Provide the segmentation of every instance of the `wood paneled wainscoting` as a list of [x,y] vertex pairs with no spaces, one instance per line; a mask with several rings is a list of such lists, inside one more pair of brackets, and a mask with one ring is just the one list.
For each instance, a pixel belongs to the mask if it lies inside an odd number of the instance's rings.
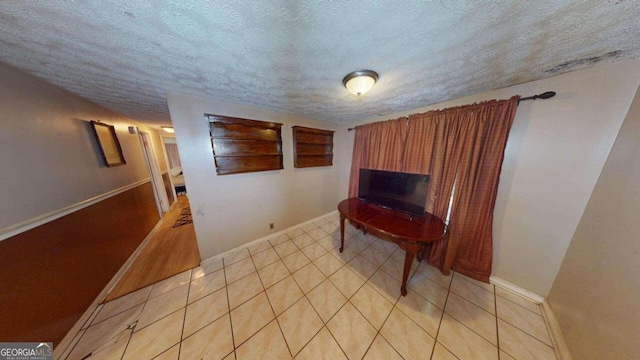
[[149,181],[130,189],[0,242],[0,339],[5,342],[22,341],[53,342],[55,347],[74,325],[159,221],[153,191]]

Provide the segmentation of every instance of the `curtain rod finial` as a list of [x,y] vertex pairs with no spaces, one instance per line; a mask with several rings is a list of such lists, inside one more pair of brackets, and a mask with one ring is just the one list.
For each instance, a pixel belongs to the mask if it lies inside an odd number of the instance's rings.
[[522,101],[530,100],[543,99],[548,99],[553,97],[557,94],[556,93],[555,91],[548,91],[541,94],[527,97],[523,97],[518,100],[518,103]]

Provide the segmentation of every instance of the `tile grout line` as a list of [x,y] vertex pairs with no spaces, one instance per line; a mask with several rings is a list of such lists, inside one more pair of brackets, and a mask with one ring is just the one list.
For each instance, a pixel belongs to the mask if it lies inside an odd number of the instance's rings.
[[[306,298],[306,293],[305,295],[303,291],[303,296],[284,310],[283,310],[281,314],[277,315],[276,314],[272,304],[271,301],[266,293],[266,289],[264,285],[264,283],[258,273],[258,277],[260,281],[263,288],[263,292],[264,292],[268,302],[274,315],[274,319],[268,323],[265,327],[270,323],[273,321],[275,321],[277,325],[284,340],[290,355],[292,356],[292,358],[296,355],[292,353],[291,346],[290,346],[279,322],[278,317],[283,314],[289,309],[292,307],[299,301],[303,298]],[[299,288],[299,286],[293,277],[293,273],[289,270],[284,262],[283,263],[285,267],[289,273],[289,275],[274,284],[271,285],[271,287],[282,281],[288,277],[291,276],[294,282]],[[295,244],[289,235],[285,233],[284,235],[286,235],[289,239],[289,240],[293,242],[294,246],[298,247],[297,251],[301,251],[297,244]],[[283,257],[274,249],[275,252],[279,259],[278,261],[282,261]],[[299,351],[298,353],[302,351],[306,346],[308,343],[308,341]],[[316,332],[309,340],[309,342],[318,334]],[[274,245],[269,242],[269,243],[273,249]],[[306,257],[306,256],[302,251],[301,253]],[[254,333],[249,339],[255,335]],[[258,332],[262,330],[261,328]],[[305,234],[304,230],[302,230]],[[255,267],[255,263],[254,261],[254,265]],[[289,253],[287,256],[290,255]],[[253,257],[252,260],[253,262]],[[257,269],[256,272],[258,271]],[[256,295],[257,296],[260,294]]]
[[[455,295],[459,297],[464,301],[467,302],[485,312],[489,314],[496,319],[496,335],[498,331],[498,322],[497,309],[495,288],[493,292],[474,284],[476,286],[492,293],[494,297],[494,306],[496,309],[496,314],[491,314],[490,312],[476,304],[470,300],[450,289],[448,294],[450,293],[452,292]],[[488,342],[492,345],[491,341],[463,322],[459,319],[448,313],[445,313],[453,319],[458,323],[477,335],[484,340]],[[493,345],[499,350],[499,338],[500,337],[496,336],[496,341],[497,345]],[[528,333],[524,332],[530,336]],[[534,337],[536,340],[538,339]],[[447,294],[447,300],[448,296]]]
[[494,303],[495,309],[496,315],[495,313],[496,331],[496,340],[497,344],[498,360],[500,360],[500,343],[498,319],[498,311],[497,298],[498,296],[495,290],[495,285],[493,285],[494,287]]
[[[308,295],[310,293],[321,284],[325,281],[324,280],[328,280],[328,277],[324,275],[314,263],[314,261],[309,258],[295,242],[294,241],[294,245],[297,246],[302,253],[310,262],[309,264],[313,265],[325,278],[325,279],[311,289],[306,293],[302,291],[303,296],[288,308],[281,313],[280,315],[284,314],[287,310],[294,306],[297,302],[301,301],[303,298],[306,299],[309,304],[323,324],[318,331],[314,334],[308,340],[295,355],[294,355],[289,346],[289,351],[293,358],[294,357],[301,353],[309,344],[322,330],[326,325],[322,319],[322,318],[313,305],[313,303],[309,300]],[[278,321],[278,324],[283,335],[283,336],[288,347],[288,342],[287,342],[282,329]],[[293,276],[293,272],[290,272],[292,277],[292,278],[298,287],[300,287],[300,286],[297,282]],[[317,240],[314,239],[304,230],[301,230],[311,238],[313,239],[316,244],[317,244]],[[307,263],[306,265],[295,271],[297,272],[308,265]],[[331,333],[327,327],[327,330],[332,337],[334,336]],[[279,315],[275,317],[277,321]],[[306,246],[305,247],[305,248],[310,245],[312,245],[310,244]],[[285,266],[286,268],[286,263]]]
[[[395,302],[396,303],[391,304],[393,305],[391,310],[387,315],[382,323],[380,327],[380,329],[376,329],[376,334],[373,339],[371,343],[369,345],[363,356],[364,357],[368,353],[372,346],[375,339],[378,335],[384,339],[401,358],[402,356],[389,340],[384,337],[380,332],[384,326],[391,315],[391,314],[399,301],[399,298],[397,298]],[[364,314],[361,313],[361,314],[365,319],[365,320],[369,321]],[[354,308],[356,308],[356,311],[360,312],[360,311],[355,305]],[[376,289],[372,287],[374,290],[374,291],[378,292],[377,291]],[[349,299],[348,302],[350,302]],[[371,324],[372,326],[374,325],[372,324]],[[365,283],[366,285],[366,280]]]
[[[329,329],[326,324],[325,323],[321,329],[322,331],[322,328],[326,328],[329,334],[338,347],[342,352],[346,359],[348,359],[348,357],[346,353],[331,331]],[[343,305],[344,307],[344,304]]]
[[67,360],[71,353],[75,348],[76,346],[80,341],[80,340],[84,335],[86,333],[86,329],[82,329],[76,334],[77,340],[74,338],[73,340],[65,350],[62,355],[61,360]]
[[[267,289],[265,288],[264,283],[259,275],[258,270],[255,271],[258,273],[258,278],[262,286],[264,292],[272,312],[274,316],[274,319],[270,321],[263,327],[255,333],[250,336],[245,342],[250,340],[254,336],[272,322],[275,321],[281,334],[290,355],[292,354],[292,352],[282,329],[278,320],[278,316],[276,314],[270,299],[266,292]],[[276,253],[279,259],[278,261],[282,261],[282,259],[278,253]],[[261,294],[258,294],[251,298],[252,299]],[[287,269],[291,275],[286,276],[292,276],[291,272]],[[273,249],[273,244],[269,243]],[[254,257],[251,256],[252,262]],[[281,279],[277,284],[278,283],[285,279]],[[290,238],[288,235],[284,234],[285,235]],[[276,284],[272,284],[273,287]],[[234,353],[235,351],[235,345],[234,347]],[[254,264],[255,267],[255,261]],[[286,269],[286,264],[285,267]],[[293,354],[292,356],[293,359]]]
[[[334,335],[327,326],[327,325],[344,306],[349,302],[349,298],[344,297],[347,299],[333,315],[328,318],[326,323],[322,318],[318,312],[318,310],[314,307],[312,302],[308,298],[308,294],[316,288],[314,288],[306,294],[303,293],[303,296],[306,297],[309,302],[316,313],[323,323],[323,325],[319,331],[310,339],[300,351],[298,354],[304,349],[323,328],[327,328],[327,331],[338,347],[342,352],[344,356],[348,359],[348,357],[345,351],[337,340]],[[335,271],[329,276],[325,276],[326,280],[333,286],[344,296],[342,293],[329,278],[331,276],[344,267],[348,263],[343,263],[338,259],[342,265]],[[337,248],[335,247],[330,250],[326,250],[332,257],[333,255],[329,252]],[[325,281],[323,280],[321,283]]]
[[[132,328],[132,331],[131,336],[129,340],[133,337],[134,333],[136,333],[147,328],[160,321],[165,319],[181,310],[179,309],[176,310],[148,324],[142,328],[140,329],[136,329],[139,319],[135,321],[136,325]],[[165,352],[177,344],[173,344],[173,345],[161,353],[161,354]],[[148,300],[145,303],[145,308],[148,301],[156,298],[160,296],[160,295]],[[188,306],[188,295],[189,293],[187,291],[187,297],[186,301]],[[186,316],[186,304],[184,308],[185,310],[185,318]],[[182,335],[181,333],[180,342],[181,343],[182,341]],[[141,315],[144,310],[144,306],[140,314]],[[183,330],[184,328],[184,317],[183,319]],[[175,289],[169,290],[172,291],[178,288],[176,287]],[[190,282],[189,284],[189,289],[190,287]],[[160,355],[159,353],[156,357]],[[164,294],[168,292],[170,291],[163,293]],[[125,352],[126,354],[126,350],[125,348]],[[128,347],[129,343],[127,346]],[[123,355],[124,357],[124,352]]]
[[[349,302],[349,298],[344,297],[347,299],[343,305],[325,322],[324,321],[309,299],[308,298],[307,299],[311,304],[312,307],[323,323],[323,325],[320,330],[321,332],[322,328],[326,328],[329,334],[338,347],[342,352],[344,356],[348,359],[348,357],[345,351],[337,340],[334,335],[327,326],[327,325],[342,308]],[[343,263],[340,261],[342,265],[335,271],[330,275],[331,276],[344,267],[348,263]],[[327,282],[328,280],[332,287],[333,286],[337,288],[329,278],[329,277],[330,276],[325,276]],[[327,250],[327,254],[328,252],[332,257],[333,255],[329,253],[331,250]],[[340,290],[338,288],[338,292],[342,294],[344,296]],[[333,250],[337,248],[333,246],[332,250]],[[307,293],[303,296],[307,297]],[[312,337],[310,341],[314,339]],[[305,346],[305,347],[309,344],[307,343]],[[308,292],[311,293],[312,290]],[[304,348],[299,351],[301,351],[305,348]],[[316,333],[316,335],[314,337],[318,335]],[[365,354],[366,356],[366,351]]]
[[[79,331],[76,336],[81,335],[75,343],[72,342],[73,346],[69,350],[68,354],[65,355],[67,359],[71,354],[75,348],[80,342],[86,333],[87,329],[88,329],[92,326],[99,324],[113,317],[121,314],[132,309],[137,306],[144,305],[140,312],[142,315],[142,311],[148,300],[151,293],[150,291],[146,299],[142,302],[122,311],[111,316],[95,324],[89,323],[87,327]],[[95,319],[104,308],[104,303],[96,309],[95,317],[93,314],[87,321],[91,320],[92,323]],[[123,358],[130,341],[130,340],[133,335],[133,330],[128,340],[122,355],[121,358]],[[85,357],[91,355],[93,351],[85,356]],[[152,284],[148,286],[153,286]],[[82,333],[82,335],[79,334]]]
[[[382,269],[382,265],[392,257],[393,252],[387,256],[384,262],[373,271],[372,275],[365,279],[362,285],[352,294],[342,306],[327,322],[331,320],[347,303],[350,303],[363,318],[376,330],[376,334],[365,352],[364,356],[366,356],[377,336],[380,335],[392,347],[395,352],[399,354],[397,350],[380,332],[386,322],[390,316],[392,311],[396,306],[400,298],[398,297],[392,305],[392,308],[385,318],[385,319],[378,330],[371,322],[351,301],[351,300],[369,281],[373,275],[380,270],[392,278],[396,280],[394,277]],[[353,249],[349,248],[356,253],[356,256],[344,265],[345,266],[367,249],[372,247],[372,243],[370,243],[359,252],[357,252]],[[385,296],[380,293],[374,286],[368,285],[385,300],[388,301]],[[363,256],[364,260],[375,266],[372,262]],[[355,235],[350,238],[356,237]],[[357,272],[355,276],[358,276]],[[348,247],[346,244],[345,247]]]
[[[121,359],[124,359],[124,357],[131,343],[132,338],[134,334],[138,319],[134,322],[136,323],[131,330],[131,335],[130,335],[126,345],[125,346],[123,352],[121,356]],[[141,313],[139,314],[142,314],[142,310]],[[146,301],[145,304],[146,306]],[[144,310],[144,307],[143,308]]]
[[[326,278],[318,284],[313,288],[306,293],[306,295],[303,291],[303,296],[286,309],[279,315],[275,316],[275,318],[277,324],[288,348],[289,352],[293,357],[303,351],[306,347],[318,334],[326,325],[309,299],[308,300],[307,294],[314,290],[318,286],[323,282],[328,279],[318,268],[314,263],[302,250],[291,238],[287,235],[293,243],[299,250],[310,262],[309,264],[311,264]],[[302,298],[305,298],[318,317],[323,322],[323,326],[312,336],[310,338],[302,347],[296,354],[293,354],[282,329],[278,320],[278,317],[292,307],[298,302],[302,300]],[[287,268],[285,263],[285,267],[289,271],[290,275],[298,287],[299,287],[293,276],[293,273]],[[275,310],[274,310],[270,300],[267,295],[267,299],[271,307],[274,314],[275,315]],[[317,243],[317,240],[313,239],[306,231],[301,229],[304,233],[310,236],[310,238],[314,240],[314,243]],[[280,261],[282,261],[282,258],[279,253],[278,254],[276,250],[277,257],[278,256]],[[264,284],[259,276],[259,278],[264,289]],[[297,272],[303,268],[301,268],[295,271]],[[266,296],[266,288],[264,291]],[[303,267],[306,267],[308,264],[307,264]],[[272,248],[274,246],[271,244]],[[330,335],[332,333],[329,331]],[[281,279],[281,281],[285,279]]]
[[[543,317],[541,314],[531,310],[507,298],[503,296],[498,295],[496,291],[496,296],[515,305],[536,315]],[[521,298],[526,301],[541,307],[541,304],[536,304],[533,302],[520,296],[521,295],[513,294],[512,292],[512,294]],[[498,286],[499,287],[498,285],[494,285],[494,287]],[[504,290],[507,291],[509,290]]]
[[[553,349],[555,347],[552,345],[550,345],[544,341],[524,330],[520,328],[520,326],[513,323],[504,319],[499,319],[501,320],[527,335],[528,336],[549,347]],[[548,334],[548,329],[545,322],[545,329]],[[553,341],[550,336],[549,337],[553,345]],[[543,321],[544,323],[544,318]]]
[[[156,284],[152,284],[151,289],[148,294],[141,310],[136,321],[135,322],[134,320],[135,324],[132,329],[131,334],[129,338],[122,354],[121,359],[124,359],[124,357],[127,351],[129,346],[131,345],[131,341],[136,330],[137,324],[143,312],[147,305],[147,303],[150,299],[151,292],[153,291],[153,286]],[[156,320],[156,322],[162,319],[164,319],[164,316],[160,319]],[[154,323],[151,323],[146,326],[149,326]],[[188,298],[188,293],[187,296]]]
[[[459,297],[464,301],[479,309],[495,318],[496,320],[496,332],[497,330],[497,314],[492,314],[485,309],[479,306],[461,295],[460,295],[455,292],[453,292],[453,294]],[[447,314],[459,323],[483,339],[489,341],[491,344],[491,340],[487,339],[483,335],[479,333],[474,329],[473,329],[462,321],[451,314],[447,313]],[[498,344],[494,346],[498,347],[499,343]],[[496,343],[498,340],[498,338],[496,338]],[[495,303],[495,299],[494,297],[494,301]]]
[[[375,329],[375,326],[371,322],[351,301],[351,300],[355,295],[357,293],[368,283],[372,276],[379,271],[383,272],[395,280],[398,280],[382,268],[382,267],[388,260],[393,258],[393,254],[397,251],[397,249],[387,255],[382,251],[373,246],[373,242],[369,242],[367,246],[365,246],[359,253],[352,248],[347,245],[344,246],[355,252],[356,254],[345,266],[358,256],[361,256],[364,251],[371,248],[381,253],[386,257],[382,264],[376,267],[371,276],[364,280],[364,282],[354,293],[351,297],[347,298],[347,302],[335,313],[339,312],[346,303],[350,303],[363,318]],[[396,353],[402,357],[398,351],[389,340],[384,337],[380,332],[380,331],[384,326],[394,309],[396,309],[406,316],[398,307],[397,309],[397,304],[400,299],[400,295],[392,305],[391,311],[387,315],[384,320],[380,327],[380,329],[376,329],[376,334],[365,352],[364,357],[367,354],[374,342],[376,337],[379,335],[389,344]],[[369,285],[373,290],[385,300],[388,301],[388,299],[382,294],[373,286]],[[368,262],[375,266],[377,266],[369,260],[363,256],[361,257]],[[419,327],[421,329],[426,332],[426,330],[416,323]],[[355,237],[359,234],[357,234],[350,237],[350,239]],[[413,319],[408,318],[414,323]],[[415,270],[412,275],[415,274]],[[356,273],[357,277],[359,275]],[[430,300],[425,299],[426,301]],[[434,342],[435,345],[435,339]]]
[[75,349],[76,347],[80,342],[84,336],[86,332],[86,331],[91,325],[83,329],[81,329],[76,336],[77,337],[82,331],[82,334],[75,343],[70,344],[70,345],[74,345],[69,348],[65,349],[65,353],[68,349],[68,353],[67,353],[65,358],[68,359],[71,354]]
[[[193,273],[193,269],[191,269],[189,273],[189,279],[187,295],[185,301],[185,310],[183,318],[182,331],[181,330],[180,340],[178,346],[178,360],[180,359],[181,350],[182,344],[184,337],[184,329],[186,325],[187,316],[187,312],[189,304],[189,296],[190,294],[192,281],[191,280]],[[170,348],[165,351],[165,352],[169,350]]]
[[[543,340],[523,329],[517,324],[515,324],[509,320],[500,318],[501,320],[517,329],[532,338],[553,349],[554,349],[553,343],[553,339],[552,339],[544,317],[517,304],[513,302],[509,302],[533,314],[541,317],[544,325],[545,330],[551,341],[552,345],[550,345]],[[500,296],[496,294],[496,321],[498,321],[497,306],[497,297]],[[510,301],[502,297],[500,298]]]
[[[322,319],[317,312],[317,311],[307,297],[303,292],[303,297],[302,297],[295,302],[290,308],[298,302],[304,299],[308,301],[311,307],[314,311],[323,324],[320,328],[320,329],[315,332],[307,341],[296,354],[293,354],[293,353],[289,347],[290,352],[294,358],[304,350],[308,345],[319,333],[322,329],[322,328],[326,327]],[[286,338],[283,333],[283,337],[285,338],[285,342],[286,342]],[[280,328],[281,332],[284,332],[283,331],[281,327]],[[280,315],[284,314],[284,312],[281,314]],[[279,321],[278,324],[280,326]],[[277,321],[277,316],[276,319]]]
[[[445,303],[444,303],[440,320],[438,324],[438,328],[436,332],[436,336],[434,339],[434,343],[431,354],[430,359],[433,359],[433,355],[435,351],[436,346],[438,343],[438,338],[442,324],[442,322],[444,318],[446,306],[448,301],[449,295],[451,291],[451,287],[453,280],[453,274],[451,274],[451,278],[449,282],[449,286],[447,290],[447,295],[445,299]],[[453,354],[454,353],[450,351],[450,353],[452,353]]]
[[[309,300],[308,295],[310,293],[321,284],[324,280],[323,281],[305,294],[303,291],[303,297],[310,303],[312,308],[323,323],[323,325],[317,333],[312,336],[309,340],[298,353],[299,354],[313,339],[322,329],[322,328],[327,327],[327,330],[345,356],[347,356],[346,352],[345,351],[340,344],[335,338],[335,337],[331,332],[327,326],[327,325],[344,306],[348,303],[349,303],[360,313],[360,311],[354,305],[350,303],[350,300],[362,287],[366,283],[366,279],[363,284],[357,289],[351,297],[347,298],[345,296],[346,300],[345,303],[341,305],[331,317],[330,316],[326,322],[324,322],[324,321],[318,312],[318,310],[314,307],[312,302]],[[325,276],[324,273],[321,272],[325,278],[325,280],[329,281],[331,285],[337,288],[329,278],[329,276]],[[343,263],[340,268],[330,275],[336,274],[335,273],[347,265],[352,259],[346,263]],[[366,321],[370,323],[367,318],[363,315],[361,314]],[[339,292],[344,296],[344,294],[338,289]],[[356,252],[356,256],[360,255]],[[314,239],[314,240],[317,244],[317,240]],[[331,249],[336,249],[336,247],[335,247]],[[329,251],[325,252],[329,254]],[[310,262],[313,264],[313,261]],[[295,282],[295,277],[294,280]],[[368,347],[367,350],[368,352]],[[366,355],[366,350],[365,353]]]
[[[344,306],[349,300],[348,298],[343,305],[325,322],[322,318],[313,304],[309,298],[308,295],[325,281],[329,281],[330,286],[336,286],[329,280],[329,276],[327,276],[319,269],[317,265],[315,265],[314,261],[311,261],[312,264],[317,267],[325,278],[317,285],[312,289],[305,294],[303,291],[303,296],[309,303],[322,323],[322,325],[320,328],[298,352],[296,355],[300,354],[322,330],[325,327],[327,331],[342,353],[346,358],[348,358],[347,354],[342,347],[331,331],[327,326],[327,324]],[[330,276],[334,274],[341,269],[347,264],[343,263],[337,270],[333,272]],[[333,255],[329,253],[331,250],[327,250],[322,256],[326,254]],[[313,240],[318,244],[318,240]],[[340,292],[339,288],[337,292]],[[320,258],[319,256],[316,260]],[[325,251],[324,247],[322,247]],[[331,249],[335,249],[335,247]]]
[[225,282],[225,286],[224,287],[227,299],[227,306],[229,317],[230,329],[231,333],[232,345],[233,348],[232,353],[234,354],[234,358],[236,358],[235,352],[236,348],[235,343],[235,338],[233,330],[233,323],[231,313],[230,302],[229,297],[228,284],[226,272],[227,272],[226,267],[227,267],[225,263],[224,258],[222,258],[223,266],[222,270],[223,272]]

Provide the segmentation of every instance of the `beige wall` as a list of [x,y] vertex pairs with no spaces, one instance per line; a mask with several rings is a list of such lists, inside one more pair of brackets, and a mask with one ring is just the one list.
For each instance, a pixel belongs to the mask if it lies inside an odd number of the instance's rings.
[[574,359],[640,359],[640,346],[637,341],[640,328],[640,148],[640,88],[620,131],[573,238],[549,296],[549,302],[560,324],[564,336]]
[[[516,94],[527,96],[552,90],[559,94],[552,99],[522,102],[518,109],[507,145],[494,216],[494,252],[493,275],[542,297],[547,296],[562,262],[565,253],[631,102],[640,79],[640,59],[600,66],[471,96],[422,108],[353,123],[343,128],[374,121],[380,121],[422,112],[497,98],[504,99]],[[340,198],[347,196],[350,161],[341,164]],[[350,159],[354,132],[349,132],[339,151]]]
[[[0,235],[7,229],[36,217],[53,212],[148,178],[148,174],[137,135],[128,133],[128,126],[137,126],[151,133],[155,131],[50,84],[6,65],[0,63],[0,184]],[[89,124],[89,120],[98,120],[115,126],[127,165],[110,168],[104,166]],[[158,138],[157,147],[161,146]]]
[[[194,219],[194,224],[201,257],[205,259],[251,241],[329,212],[335,210],[338,202],[338,166],[297,169],[293,168],[292,137],[291,125],[299,125],[334,130],[336,125],[287,114],[278,113],[177,94],[168,94],[168,102],[189,198]],[[283,170],[216,176],[211,140],[205,113],[231,116],[282,123],[282,133],[284,164]],[[341,132],[334,134],[334,143],[340,142]],[[275,230],[269,230],[268,223],[275,223]],[[346,156],[339,152],[334,159]]]

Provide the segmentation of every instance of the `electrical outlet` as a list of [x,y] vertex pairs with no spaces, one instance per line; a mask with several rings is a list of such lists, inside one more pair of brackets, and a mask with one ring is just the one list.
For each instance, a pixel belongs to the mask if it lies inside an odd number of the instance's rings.
[[269,226],[270,229],[274,229],[274,223],[270,223]]

